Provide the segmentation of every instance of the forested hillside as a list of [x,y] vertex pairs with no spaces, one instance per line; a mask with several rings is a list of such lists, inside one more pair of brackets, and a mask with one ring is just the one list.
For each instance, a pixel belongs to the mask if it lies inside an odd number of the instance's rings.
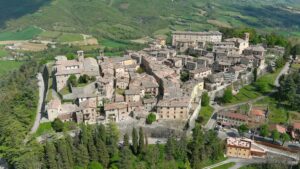
[[145,0],[51,0],[22,0],[22,2],[15,0],[9,1],[1,1],[0,4],[0,25],[3,30],[15,30],[34,25],[50,31],[81,33],[91,34],[98,38],[127,39],[133,39],[149,35],[160,35],[165,34],[173,30],[202,30],[215,29],[218,27],[233,27],[248,26],[256,28],[262,31],[275,31],[287,35],[299,35],[300,16],[299,7],[300,2],[296,0],[281,0],[275,1],[265,0],[259,1],[241,0],[218,0],[214,1],[204,0],[153,0],[149,1]]

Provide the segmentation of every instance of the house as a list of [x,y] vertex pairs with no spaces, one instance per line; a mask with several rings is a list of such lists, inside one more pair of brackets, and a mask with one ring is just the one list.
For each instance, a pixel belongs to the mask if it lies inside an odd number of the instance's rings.
[[140,90],[136,89],[128,89],[130,90],[125,90],[125,98],[126,102],[139,102],[141,98],[140,94]]
[[123,89],[125,90],[126,89],[129,87],[129,78],[125,77],[119,77],[121,78],[117,78],[116,81],[116,88]]
[[105,113],[106,121],[111,121],[118,122],[124,120],[129,117],[128,106],[126,102],[122,102],[118,103],[108,103],[104,105],[104,109]]
[[64,122],[69,121],[73,121],[73,114],[75,111],[77,107],[75,104],[66,103],[62,104],[60,100],[53,99],[55,100],[51,100],[47,105],[47,108],[46,108],[48,119],[49,121],[53,121],[57,118],[63,121]]
[[201,68],[194,70],[190,71],[190,77],[194,79],[197,79],[202,78],[202,79],[207,77],[208,75],[212,74],[211,68],[205,67],[206,68]]
[[74,75],[78,78],[82,75],[86,75],[90,76],[99,77],[100,75],[99,67],[96,59],[92,58],[84,58],[84,56],[83,51],[78,51],[78,58],[75,60],[69,60],[68,61],[66,57],[58,57],[56,61],[54,66],[55,74],[56,90],[59,91],[67,85],[68,78],[72,75]]
[[265,158],[266,154],[266,151],[263,149],[253,145],[252,142],[252,140],[244,138],[238,138],[228,137],[226,140],[226,156],[230,157],[239,158],[250,159],[254,157]]
[[157,111],[157,118],[160,119],[173,119],[187,120],[189,117],[189,106],[190,108],[189,98],[175,98],[173,99],[164,99],[159,101],[156,107]]
[[281,134],[283,134],[287,132],[287,131],[286,127],[278,124],[272,124],[270,125],[269,126],[269,130],[272,131],[277,131]]
[[80,103],[78,108],[76,110],[76,118],[78,123],[84,122],[86,124],[96,124],[97,122],[98,113],[97,108],[97,101],[94,97],[93,99],[89,99],[84,101]]
[[225,73],[221,72],[219,73],[212,74],[208,76],[207,77],[206,82],[204,84],[204,88],[208,90],[209,91],[215,90],[219,87],[223,85],[225,83],[224,74]]
[[244,114],[234,112],[228,111],[230,112],[218,112],[217,115],[217,122],[222,125],[224,126],[233,127],[238,127],[243,124],[248,124],[248,116]]
[[225,42],[232,42],[235,44],[235,48],[236,46],[239,50],[239,54],[242,54],[245,49],[249,47],[249,41],[250,35],[249,33],[245,33],[244,35],[244,39],[238,38],[233,38],[225,39]]
[[248,47],[243,51],[244,56],[245,55],[250,55],[259,56],[263,57],[264,56],[266,51],[263,46],[257,45],[253,45]]
[[222,38],[222,33],[218,32],[218,31],[200,32],[193,32],[187,31],[189,32],[180,31],[176,31],[172,33],[172,46],[177,47],[175,46],[183,45],[180,43],[185,42],[191,43],[204,42],[221,42]]
[[149,112],[153,110],[156,105],[157,101],[157,99],[153,98],[149,98],[151,99],[143,99],[143,101],[144,109]]
[[267,111],[264,110],[259,108],[252,108],[249,114],[249,126],[253,127],[257,127],[260,126],[266,122],[267,118]]

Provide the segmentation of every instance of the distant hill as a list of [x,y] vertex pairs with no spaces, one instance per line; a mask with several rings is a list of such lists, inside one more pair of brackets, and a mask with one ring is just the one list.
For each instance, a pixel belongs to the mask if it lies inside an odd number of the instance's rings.
[[215,1],[208,0],[7,0],[0,2],[0,27],[2,31],[17,30],[31,26],[35,26],[48,31],[91,34],[99,39],[103,37],[113,39],[136,39],[148,35],[162,35],[174,30],[202,30],[215,29],[218,27],[235,27],[248,26],[256,28],[263,32],[266,31],[272,31],[291,36],[295,35],[300,36],[300,0],[213,0]]

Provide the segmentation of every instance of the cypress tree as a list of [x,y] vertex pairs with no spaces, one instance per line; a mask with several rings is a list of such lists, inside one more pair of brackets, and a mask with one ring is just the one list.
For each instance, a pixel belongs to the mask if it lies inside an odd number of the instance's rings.
[[102,124],[100,124],[97,128],[97,137],[101,138],[104,143],[106,143],[106,129],[104,125]]
[[121,151],[121,157],[119,163],[119,168],[122,169],[131,169],[133,165],[132,154],[129,148],[128,147],[124,147]]
[[123,145],[127,147],[129,147],[129,137],[127,133],[124,135]]
[[89,139],[88,144],[88,149],[90,160],[91,161],[97,161],[98,159],[96,147],[95,148],[94,141],[91,139]]
[[[71,166],[74,166],[75,158],[75,151],[74,142],[71,136],[69,135],[67,135],[66,139],[68,150],[68,154],[69,160],[71,164]],[[76,140],[76,137],[74,137],[74,140]]]
[[134,128],[133,127],[132,134],[132,150],[133,154],[137,154],[138,148],[138,137],[137,130]]
[[168,138],[165,148],[166,158],[168,160],[172,160],[174,159],[175,149],[176,144],[175,146],[175,140],[171,137],[172,138]]
[[139,147],[138,148],[140,149],[137,151],[141,154],[142,152],[143,154],[145,149],[144,134],[143,130],[140,126],[139,133]]
[[97,139],[96,145],[98,156],[98,161],[100,161],[102,165],[106,168],[108,166],[109,162],[109,154],[107,150],[106,146],[102,140],[100,138],[98,141]]
[[70,152],[68,152],[67,144],[66,143],[64,139],[62,139],[58,141],[57,144],[57,150],[60,155],[62,161],[63,167],[63,168],[67,169],[72,168],[71,164],[69,160],[69,156]]
[[50,169],[56,169],[58,168],[57,163],[55,157],[56,159],[56,149],[53,143],[51,142],[47,142],[45,148],[45,158],[47,166]]
[[88,151],[85,145],[84,144],[80,144],[77,151],[76,155],[77,159],[77,164],[82,167],[86,167],[88,165],[89,161],[89,156]]

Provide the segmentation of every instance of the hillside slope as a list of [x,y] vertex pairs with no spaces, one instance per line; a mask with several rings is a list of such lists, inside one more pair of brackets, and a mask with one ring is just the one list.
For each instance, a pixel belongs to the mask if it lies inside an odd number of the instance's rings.
[[[2,31],[13,30],[34,25],[46,30],[62,32],[81,33],[91,34],[98,38],[102,37],[116,39],[133,39],[149,35],[156,35],[165,34],[170,31],[175,30],[201,30],[216,29],[216,27],[233,27],[248,26],[256,28],[262,31],[274,31],[289,35],[300,35],[300,2],[296,0],[265,0],[217,0],[213,1],[207,0],[108,0],[21,0],[33,5],[22,6],[17,9],[10,7],[15,4],[19,0],[11,0],[6,2],[0,2],[1,7],[5,6],[9,9],[14,9],[8,20],[2,19],[5,17],[0,17],[0,27],[2,25]],[[6,10],[0,10],[0,16],[8,16],[10,12]],[[28,11],[23,11],[28,8]]]

